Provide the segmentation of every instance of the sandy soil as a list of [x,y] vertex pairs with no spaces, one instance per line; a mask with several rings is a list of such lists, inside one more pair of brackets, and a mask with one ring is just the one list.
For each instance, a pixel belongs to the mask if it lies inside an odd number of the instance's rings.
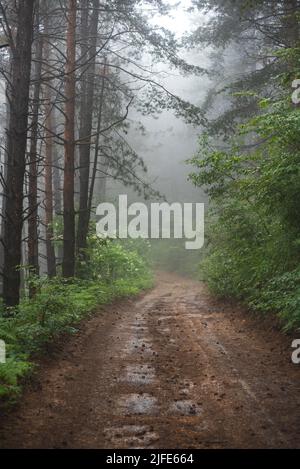
[[77,336],[62,341],[43,361],[37,377],[27,388],[23,399],[15,409],[0,420],[0,448],[249,448],[300,447],[300,367],[291,363],[291,343],[294,336],[286,337],[268,322],[263,322],[250,315],[239,306],[214,299],[208,294],[204,285],[172,274],[158,274],[156,287],[138,299],[119,302],[104,308],[96,315],[82,325]]

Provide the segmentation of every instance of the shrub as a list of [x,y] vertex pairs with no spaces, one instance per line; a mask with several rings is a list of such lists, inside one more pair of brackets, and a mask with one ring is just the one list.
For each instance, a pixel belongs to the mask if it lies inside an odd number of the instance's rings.
[[[220,295],[235,297],[261,312],[272,312],[278,314],[286,329],[300,326],[299,268],[300,256],[300,214],[298,201],[300,194],[300,149],[298,144],[300,120],[299,110],[291,106],[289,94],[276,102],[268,102],[268,109],[237,129],[237,137],[233,139],[231,147],[221,151],[215,146],[212,138],[206,136],[201,140],[199,153],[190,162],[195,166],[195,172],[190,176],[195,185],[205,188],[210,197],[213,208],[207,236],[207,256],[200,266],[211,289]],[[245,151],[251,141],[251,151]],[[259,144],[253,143],[255,135]]]
[[41,278],[32,278],[31,280],[35,285],[37,293],[34,299],[23,298],[18,308],[9,311],[8,318],[5,311],[2,307],[2,318],[0,315],[0,338],[6,342],[7,348],[7,362],[0,365],[0,398],[14,400],[20,392],[21,379],[34,369],[32,361],[33,354],[40,352],[46,344],[50,342],[63,333],[74,333],[78,330],[74,327],[78,322],[96,309],[99,305],[107,303],[117,297],[134,295],[143,289],[151,287],[154,282],[148,264],[144,258],[140,256],[133,246],[126,250],[118,241],[109,241],[102,243],[92,240],[89,249],[89,262],[88,266],[89,278],[84,280],[74,279],[67,281],[59,277],[53,279]]

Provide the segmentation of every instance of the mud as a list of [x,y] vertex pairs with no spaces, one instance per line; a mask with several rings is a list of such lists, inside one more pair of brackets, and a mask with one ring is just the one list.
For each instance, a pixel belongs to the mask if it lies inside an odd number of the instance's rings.
[[203,284],[171,274],[159,274],[156,287],[138,299],[123,301],[102,309],[99,313],[82,325],[77,336],[61,342],[47,359],[43,359],[37,376],[27,388],[19,406],[0,419],[0,447],[5,448],[281,448],[300,447],[300,367],[291,363],[291,343],[295,336],[284,336],[272,322],[255,318],[238,305],[217,300],[208,294]]

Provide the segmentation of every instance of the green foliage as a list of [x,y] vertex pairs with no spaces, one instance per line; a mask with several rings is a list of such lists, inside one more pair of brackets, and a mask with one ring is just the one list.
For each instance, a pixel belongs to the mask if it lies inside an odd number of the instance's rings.
[[250,304],[252,307],[261,312],[272,312],[276,310],[284,325],[284,329],[287,331],[294,328],[295,326],[299,326],[300,308],[300,271],[298,267],[295,270],[276,276],[267,282],[259,296],[255,297]]
[[7,360],[5,364],[0,364],[0,399],[15,398],[19,394],[21,389],[19,385],[19,380],[32,371],[33,365],[27,361],[26,361],[12,357]]
[[5,341],[7,349],[7,360],[5,364],[0,364],[0,399],[15,399],[19,394],[23,377],[33,370],[34,366],[31,361],[33,355],[43,350],[45,346],[63,333],[77,333],[76,324],[89,314],[96,310],[99,305],[108,303],[117,297],[136,295],[140,290],[153,286],[153,279],[146,258],[139,255],[140,245],[136,250],[133,243],[125,249],[119,241],[102,241],[92,237],[88,251],[90,262],[84,266],[90,276],[85,280],[74,279],[67,281],[59,277],[53,279],[39,278],[30,278],[37,292],[34,299],[24,298],[17,309],[9,311],[9,317],[3,308],[0,318],[0,339]]
[[295,2],[281,2],[258,0],[193,0],[192,4],[201,12],[198,28],[185,39],[187,43],[201,50],[208,46],[212,52],[209,74],[212,82],[204,104],[205,116],[207,120],[206,130],[214,137],[226,141],[234,135],[238,124],[257,114],[261,108],[267,108],[269,99],[273,99],[282,93],[284,87],[290,87],[291,81],[296,78],[300,67],[299,40],[299,5]]
[[201,265],[201,269],[211,289],[220,295],[236,297],[259,311],[277,313],[286,329],[300,327],[300,295],[299,272],[300,250],[300,147],[299,143],[300,117],[299,109],[291,104],[292,87],[288,91],[282,92],[281,98],[273,102],[268,98],[260,102],[260,112],[245,124],[239,126],[236,136],[228,147],[221,150],[215,147],[213,141],[207,136],[201,139],[199,153],[189,161],[196,169],[190,177],[194,184],[205,188],[212,201],[212,208],[206,232],[207,242],[206,250],[207,254]]
[[85,253],[85,260],[81,261],[80,270],[83,277],[106,283],[110,283],[117,279],[124,278],[128,280],[133,279],[133,280],[144,277],[149,271],[149,262],[147,255],[149,248],[148,244],[142,240],[137,240],[133,242],[128,240],[124,241],[99,238],[95,235],[91,235],[89,239],[88,247]]

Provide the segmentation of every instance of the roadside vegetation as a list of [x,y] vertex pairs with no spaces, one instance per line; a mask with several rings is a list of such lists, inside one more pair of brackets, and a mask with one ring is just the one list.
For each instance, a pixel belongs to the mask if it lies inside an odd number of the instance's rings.
[[[300,194],[300,157],[299,134],[300,125],[299,92],[295,91],[295,81],[300,75],[299,22],[299,7],[296,1],[272,2],[242,2],[230,10],[230,1],[221,4],[213,1],[207,2],[216,8],[216,16],[211,23],[211,43],[219,52],[231,48],[240,60],[248,54],[248,68],[231,71],[222,91],[226,104],[217,118],[210,116],[210,124],[200,139],[198,152],[191,160],[194,170],[190,177],[194,184],[205,189],[210,198],[211,206],[206,225],[206,256],[200,266],[201,272],[213,292],[225,297],[237,298],[262,314],[276,313],[286,331],[300,327],[300,230],[299,202]],[[258,23],[260,27],[254,44],[247,39]],[[228,29],[228,24],[233,25],[236,17],[240,18],[232,30]],[[245,46],[242,52],[235,50],[240,42]]]
[[82,278],[64,280],[60,276],[50,279],[46,277],[30,277],[29,282],[36,292],[34,298],[30,299],[26,291],[18,307],[2,309],[0,316],[0,338],[6,342],[7,359],[5,364],[0,365],[0,402],[14,402],[22,390],[22,383],[35,369],[34,357],[46,350],[46,346],[63,334],[76,334],[77,330],[76,326],[80,321],[96,311],[99,306],[110,302],[117,298],[135,295],[153,285],[153,279],[148,258],[148,246],[144,243],[126,242],[126,246],[117,240],[102,240],[96,237],[89,238],[89,246],[87,250],[88,261],[81,266],[82,272]]

